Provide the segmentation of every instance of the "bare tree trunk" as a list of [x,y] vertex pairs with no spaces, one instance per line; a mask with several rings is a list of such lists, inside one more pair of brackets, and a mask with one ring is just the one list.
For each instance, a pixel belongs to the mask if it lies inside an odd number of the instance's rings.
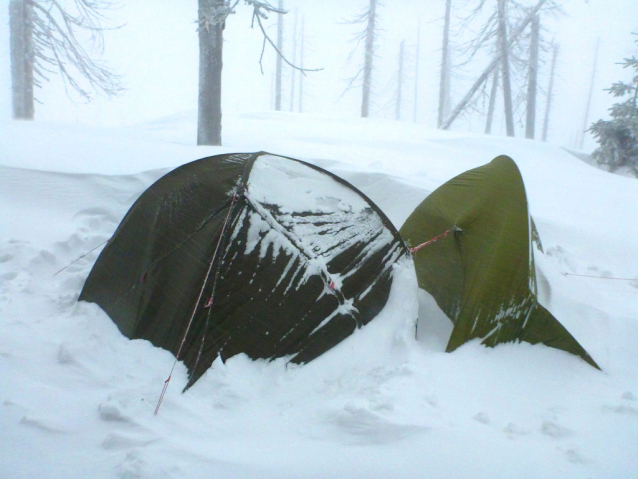
[[399,55],[399,60],[397,80],[397,89],[395,111],[395,119],[400,121],[401,117],[402,91],[403,77],[404,44],[406,40],[402,40],[400,44]]
[[222,116],[221,105],[223,34],[225,22],[215,17],[214,12],[220,11],[224,6],[224,0],[199,0],[198,26],[199,46],[199,85],[198,108],[198,132],[197,145],[221,145],[221,124]]
[[498,88],[499,68],[498,65],[493,73],[492,84],[490,95],[487,118],[486,123],[485,134],[491,134],[493,119],[495,109],[496,97]]
[[[293,32],[293,64],[297,65],[297,17],[297,9],[295,9],[294,25]],[[296,75],[296,68],[291,68],[292,72],[291,85],[290,112],[294,112],[295,85]]]
[[415,71],[414,94],[414,99],[413,122],[415,123],[417,122],[418,100],[418,75],[419,71],[420,41],[420,21],[419,19],[417,34],[416,56],[415,65]]
[[446,0],[445,22],[444,26],[442,52],[441,73],[440,81],[439,101],[437,127],[441,128],[445,119],[448,115],[450,90],[450,68],[449,37],[451,10],[451,0]]
[[579,137],[578,148],[582,150],[584,142],[584,138],[588,125],[588,120],[595,79],[596,72],[598,59],[598,55],[600,42],[600,38],[598,38],[596,45],[594,61],[591,78],[590,85],[584,118],[583,121],[583,126]]
[[[300,53],[300,66],[303,70],[304,66],[304,55],[305,33],[305,16],[302,14],[301,38]],[[304,76],[302,72],[299,81],[299,104],[298,109],[299,113],[303,113],[303,82]]]
[[508,56],[509,52],[509,48],[507,38],[507,29],[506,0],[498,0],[498,34],[501,57],[502,80],[503,84],[504,102],[506,125],[507,136],[513,137],[515,133],[514,127],[513,112],[509,60]]
[[[275,92],[275,111],[281,111],[282,95],[282,57],[278,54],[276,57],[276,69]],[[278,14],[277,29],[277,49],[279,52],[283,52],[283,14]],[[278,0],[278,9],[283,11],[284,5],[283,0]]]
[[275,104],[274,98],[275,100],[274,80],[275,76],[273,72],[271,75],[270,90],[270,109],[274,111]]
[[32,9],[31,0],[11,0],[9,7],[10,19],[10,48],[12,87],[13,119],[19,119],[34,120],[34,96],[33,91],[34,87],[33,66],[34,56],[32,26]]
[[526,139],[534,139],[535,135],[536,109],[537,84],[538,68],[539,37],[540,31],[540,18],[537,14],[532,21],[531,29],[530,48],[529,73],[526,114]]
[[[466,107],[469,103],[474,95],[492,72],[499,65],[501,58],[499,52],[495,57],[456,106],[449,116],[440,127],[443,129],[448,129],[454,121]],[[518,39],[524,30],[547,0],[539,0],[536,6],[529,13],[527,17],[516,26],[509,39],[508,48],[510,48]]]
[[370,4],[368,12],[368,21],[366,30],[365,47],[365,53],[363,79],[361,117],[366,118],[369,116],[370,97],[371,87],[371,78],[373,65],[374,49],[375,26],[376,14],[377,0],[370,0]]
[[551,70],[550,74],[550,78],[547,93],[547,100],[545,112],[543,130],[542,137],[542,141],[547,141],[549,120],[549,117],[551,109],[551,103],[553,90],[555,67],[557,58],[558,50],[558,45],[553,43],[553,50]]

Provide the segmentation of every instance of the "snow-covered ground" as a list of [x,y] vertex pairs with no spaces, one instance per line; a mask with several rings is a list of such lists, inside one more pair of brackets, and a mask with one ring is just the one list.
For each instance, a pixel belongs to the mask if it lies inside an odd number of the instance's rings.
[[[194,147],[195,114],[185,113],[146,124],[118,129],[93,128],[71,124],[3,122],[0,126],[0,478],[302,478],[337,477],[360,478],[638,478],[638,281],[571,276],[564,273],[621,278],[638,278],[638,181],[596,169],[558,147],[532,141],[437,131],[401,122],[268,113],[225,115],[223,148]],[[77,302],[78,294],[100,248],[58,274],[58,270],[106,240],[139,193],[172,167],[212,154],[263,150],[300,158],[322,166],[352,182],[380,206],[398,227],[428,193],[455,175],[507,153],[519,164],[546,254],[537,256],[543,301],[603,368],[599,372],[577,357],[541,345],[507,344],[489,350],[474,341],[449,354],[443,352],[452,326],[426,293],[417,291],[411,263],[397,265],[391,298],[380,316],[320,358],[302,367],[287,367],[282,359],[268,363],[237,356],[222,364],[218,362],[185,394],[186,370],[179,364],[158,416],[152,414],[174,357],[144,341],[128,341],[96,305]],[[418,339],[410,320],[419,312]]]

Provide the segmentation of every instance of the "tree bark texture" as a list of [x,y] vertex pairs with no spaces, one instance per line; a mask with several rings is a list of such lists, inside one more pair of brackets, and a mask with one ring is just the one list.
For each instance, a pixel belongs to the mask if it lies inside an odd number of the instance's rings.
[[442,52],[441,73],[439,95],[438,118],[437,127],[441,128],[445,119],[448,115],[450,91],[450,72],[451,68],[450,64],[449,41],[449,36],[451,12],[451,0],[446,0],[445,21],[444,26]]
[[510,72],[509,61],[509,45],[507,39],[507,19],[506,4],[507,0],[498,0],[498,33],[501,61],[502,79],[504,98],[504,104],[507,136],[513,137],[515,133],[514,127]]
[[529,71],[526,114],[526,139],[535,139],[536,107],[537,88],[538,66],[539,43],[540,27],[540,18],[537,14],[532,21],[531,26],[530,48]]
[[9,5],[10,21],[10,49],[12,88],[13,119],[34,120],[34,85],[33,66],[34,58],[32,24],[32,9],[31,0],[11,0]]
[[[276,59],[275,95],[275,111],[281,111],[282,95],[282,60],[281,55],[277,54]],[[277,29],[277,48],[279,52],[283,52],[283,14],[278,14]],[[278,0],[278,9],[283,11],[284,5],[283,0]]]
[[374,50],[375,25],[377,0],[370,0],[370,3],[368,13],[368,19],[366,31],[363,80],[362,96],[361,117],[366,118],[369,116],[370,97],[371,89],[371,81],[373,64]]
[[553,48],[552,60],[549,83],[547,93],[547,99],[544,120],[542,137],[542,141],[547,141],[548,132],[549,118],[551,110],[551,103],[553,91],[554,77],[555,67],[557,58],[558,50],[558,45],[554,43]]
[[199,26],[198,30],[199,42],[199,84],[198,107],[198,130],[197,145],[221,145],[221,124],[222,116],[221,105],[223,37],[224,21],[215,19],[213,12],[224,6],[223,0],[199,0]]

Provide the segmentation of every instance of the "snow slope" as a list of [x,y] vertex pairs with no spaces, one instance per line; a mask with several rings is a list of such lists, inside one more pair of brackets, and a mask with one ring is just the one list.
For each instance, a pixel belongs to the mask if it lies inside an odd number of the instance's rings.
[[[608,280],[563,274],[638,278],[638,181],[597,170],[557,147],[536,142],[437,131],[406,123],[287,114],[225,115],[225,147],[192,147],[195,115],[186,113],[125,129],[88,128],[65,124],[4,122],[0,128],[0,478],[168,478],[199,477],[238,478],[382,477],[475,478],[638,478],[638,281]],[[172,167],[213,153],[261,150],[300,158],[320,165],[352,182],[380,206],[398,227],[428,193],[454,175],[508,153],[521,167],[530,205],[547,254],[537,256],[543,302],[603,367],[599,372],[578,358],[541,345],[509,344],[487,349],[472,341],[451,354],[443,353],[451,327],[428,294],[417,291],[410,262],[398,265],[390,301],[379,317],[319,359],[303,367],[286,367],[283,361],[267,363],[237,356],[222,364],[218,362],[184,395],[180,392],[186,381],[186,369],[179,363],[158,416],[152,414],[173,361],[172,355],[143,341],[128,341],[97,306],[75,301],[99,248],[56,275],[56,271],[106,241],[138,194]],[[411,321],[418,311],[419,322],[416,340]]]

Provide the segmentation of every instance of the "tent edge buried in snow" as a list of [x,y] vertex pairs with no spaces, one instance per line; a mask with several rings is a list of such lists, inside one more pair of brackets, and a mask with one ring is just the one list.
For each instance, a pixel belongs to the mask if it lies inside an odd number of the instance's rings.
[[400,229],[400,233],[409,244],[418,245],[444,232],[453,232],[415,253],[414,260],[419,287],[429,292],[454,325],[446,350],[450,352],[476,337],[486,346],[513,341],[540,343],[575,354],[596,368],[600,368],[587,352],[547,309],[538,303],[536,292],[536,276],[532,243],[538,236],[528,211],[527,199],[523,179],[517,165],[510,157],[501,155],[485,165],[465,172],[448,181],[431,193],[411,214]]
[[287,357],[294,363],[308,363],[372,320],[386,304],[392,282],[392,264],[410,254],[393,224],[372,201],[346,181],[317,166],[291,158],[261,152],[249,154],[226,154],[201,159],[178,167],[151,185],[135,202],[100,255],[86,281],[79,299],[99,304],[124,335],[132,339],[145,339],[171,352],[188,367],[190,388],[218,356],[225,359],[243,352],[253,359]]

